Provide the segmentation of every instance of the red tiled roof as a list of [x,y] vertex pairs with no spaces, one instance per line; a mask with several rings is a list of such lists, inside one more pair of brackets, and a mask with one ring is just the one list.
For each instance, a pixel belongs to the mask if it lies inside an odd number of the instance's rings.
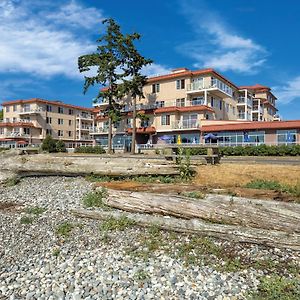
[[[151,134],[156,133],[156,128],[152,126],[151,127],[147,127],[143,128],[145,127],[136,128],[136,133],[140,133],[140,134],[142,133],[147,134]],[[132,133],[132,128],[128,128],[126,131],[130,134]]]
[[27,127],[40,128],[42,127],[38,127],[33,124],[34,123],[28,122],[14,122],[16,123],[9,122],[5,122],[1,123],[0,121],[0,127]]
[[235,124],[210,125],[205,125],[201,127],[201,131],[204,132],[230,131],[256,130],[257,129],[300,129],[300,120],[294,120],[290,121],[281,121],[259,122],[253,122],[255,121]]
[[92,112],[93,110],[93,108],[89,108],[73,105],[64,103],[60,101],[49,100],[45,100],[40,98],[30,98],[32,99],[27,99],[23,100],[23,99],[7,101],[3,102],[2,105],[3,106],[16,104],[20,104],[35,103],[35,102],[47,104],[51,105],[55,105],[65,107],[81,110],[84,110]]
[[200,105],[198,106],[190,106],[180,107],[174,106],[157,108],[155,111],[155,113],[175,112],[181,112],[204,111],[215,112],[212,108],[204,105]]
[[258,84],[254,84],[256,85],[248,86],[240,86],[239,89],[244,89],[255,90],[259,90],[263,89],[263,90],[267,89],[265,90],[270,90],[270,88],[269,87]]
[[[175,69],[175,72],[173,73],[158,76],[150,77],[148,78],[147,82],[149,83],[176,78],[191,76],[194,76],[208,74],[212,74],[218,77],[219,77],[226,82],[237,89],[239,89],[236,85],[227,79],[222,75],[213,69],[212,68],[199,70],[192,71],[185,68],[178,68],[180,69]],[[103,87],[100,91],[104,91],[108,90],[108,87]],[[185,70],[181,72],[176,72],[176,70]]]

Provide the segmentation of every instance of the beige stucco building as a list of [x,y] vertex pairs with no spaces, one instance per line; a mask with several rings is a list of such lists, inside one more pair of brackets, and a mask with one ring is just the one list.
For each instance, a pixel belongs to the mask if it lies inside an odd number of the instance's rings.
[[34,99],[9,101],[2,103],[3,109],[3,120],[0,124],[0,141],[4,144],[26,144],[39,145],[47,135],[51,135],[54,139],[58,139],[64,141],[68,147],[72,147],[83,144],[91,144],[93,141],[89,133],[90,128],[94,126],[94,117],[92,108],[87,108],[66,104],[59,101],[51,101],[35,98]]

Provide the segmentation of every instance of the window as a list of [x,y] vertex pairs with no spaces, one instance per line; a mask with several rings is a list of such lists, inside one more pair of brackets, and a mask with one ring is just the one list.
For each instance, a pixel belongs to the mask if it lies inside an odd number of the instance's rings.
[[17,105],[13,105],[13,111],[16,112],[17,110]]
[[17,120],[16,117],[13,117],[13,123],[16,123]]
[[72,120],[69,120],[69,126],[72,126]]
[[46,122],[47,124],[51,124],[52,122],[52,118],[50,117],[46,117]]
[[73,115],[73,113],[74,113],[72,109],[69,109],[69,115]]
[[71,137],[72,135],[72,131],[68,131],[68,136]]
[[9,123],[10,121],[9,117],[8,119],[7,117],[5,120],[6,123]]
[[10,106],[6,106],[6,112],[10,112]]
[[219,109],[222,110],[222,100],[220,98],[219,103]]
[[194,106],[200,105],[204,105],[204,97],[196,97],[191,100],[191,105]]
[[215,98],[211,97],[211,107],[214,107],[214,99]]
[[0,128],[0,135],[3,135],[4,133],[4,128]]
[[58,123],[59,125],[63,125],[63,119],[58,119]]
[[126,124],[127,128],[131,128],[132,126],[132,119],[128,118],[126,120]]
[[50,129],[46,129],[46,135],[52,135],[52,130]]
[[185,98],[179,98],[181,99],[176,99],[176,106],[180,107],[184,107],[185,105]]
[[232,107],[232,112],[234,116],[235,114],[235,107]]
[[277,140],[278,144],[295,143],[297,140],[297,134],[296,130],[277,130]]
[[160,84],[153,84],[152,87],[152,93],[156,93],[160,92]]
[[185,80],[183,79],[179,79],[181,80],[176,80],[176,89],[185,89]]
[[52,106],[50,105],[46,105],[46,111],[48,112],[52,112]]
[[156,103],[157,107],[165,107],[165,101],[157,101]]
[[170,115],[162,115],[161,118],[161,125],[170,125]]
[[58,113],[63,114],[64,112],[63,107],[58,107]]
[[63,136],[63,131],[62,130],[58,130],[58,136],[61,137]]
[[30,135],[30,128],[24,128],[23,130],[24,134],[29,135]]

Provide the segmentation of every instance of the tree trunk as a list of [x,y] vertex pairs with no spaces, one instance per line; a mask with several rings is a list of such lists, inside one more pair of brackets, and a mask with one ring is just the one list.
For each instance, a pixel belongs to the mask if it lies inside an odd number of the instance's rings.
[[136,97],[137,96],[133,97],[133,118],[132,135],[131,152],[133,154],[135,154],[136,140]]
[[294,234],[290,235],[285,232],[273,230],[264,230],[239,226],[207,223],[197,219],[193,219],[187,220],[170,217],[168,218],[160,216],[133,214],[126,214],[118,212],[90,211],[90,210],[76,209],[71,211],[75,216],[103,220],[113,217],[118,219],[125,216],[131,220],[135,221],[137,225],[148,227],[154,225],[166,230],[184,233],[193,233],[240,243],[251,243],[274,247],[291,249],[299,251],[300,249],[300,234]]
[[108,140],[108,154],[111,154],[112,152],[112,127],[113,123],[112,125],[112,119],[110,115],[109,118],[109,125]]
[[136,192],[109,190],[109,197],[103,201],[109,206],[131,212],[142,213],[152,213],[177,217],[187,219],[198,218],[210,222],[216,223],[249,227],[272,230],[280,230],[291,233],[300,233],[300,204],[289,203],[233,197],[222,195],[208,195],[203,199],[193,199],[185,197],[160,194],[154,194],[142,192]]

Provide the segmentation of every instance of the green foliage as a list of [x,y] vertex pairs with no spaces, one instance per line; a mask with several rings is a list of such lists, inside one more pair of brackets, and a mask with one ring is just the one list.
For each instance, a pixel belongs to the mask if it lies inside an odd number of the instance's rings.
[[293,195],[297,197],[300,197],[300,182],[297,184],[293,186],[284,184],[282,184],[276,181],[265,180],[259,179],[257,179],[250,182],[245,185],[246,188],[261,189],[265,189],[278,191],[288,193]]
[[129,227],[133,227],[131,226],[135,225],[135,221],[128,218],[129,217],[123,216],[119,218],[117,218],[111,217],[102,222],[101,227],[100,225],[100,230],[105,232],[108,231],[114,231],[118,230],[122,231]]
[[69,237],[69,236],[71,232],[74,227],[74,225],[66,221],[67,222],[64,222],[58,225],[56,229],[56,234],[64,237]]
[[22,216],[20,220],[20,223],[23,224],[27,225],[32,223],[34,220],[32,217],[26,216]]
[[83,146],[75,148],[75,153],[83,153],[98,154],[102,154],[106,153],[104,149],[100,146],[94,146],[96,147],[90,146]]
[[276,275],[266,276],[261,279],[257,292],[252,293],[249,295],[249,299],[262,300],[296,300],[300,299],[300,281],[296,279],[291,279],[283,277]]
[[60,254],[60,249],[57,248],[53,250],[52,255],[56,257],[58,257]]
[[12,187],[16,185],[20,182],[20,178],[19,178],[15,176],[10,178],[9,178],[4,182],[4,186],[7,187]]
[[46,210],[47,209],[40,207],[36,206],[34,207],[27,207],[25,211],[26,211],[26,213],[35,215],[37,216],[45,212]]
[[[178,150],[177,163],[179,167],[180,176],[183,181],[185,181],[190,180],[194,173],[191,167],[190,158],[190,153],[189,149],[185,149],[185,154],[182,147],[179,147]],[[183,153],[184,153],[184,157],[183,158]]]
[[193,191],[191,192],[183,192],[182,195],[186,197],[198,199],[204,199],[205,196],[206,195],[201,192],[197,191]]
[[150,278],[150,277],[149,273],[142,269],[140,269],[134,274],[134,278],[138,281],[145,281]]
[[66,147],[64,142],[60,140],[59,139],[56,143],[56,152],[66,152]]
[[107,190],[103,188],[100,190],[95,191],[97,192],[92,192],[83,197],[83,203],[85,207],[95,207],[106,208],[108,207],[104,204],[103,199],[107,197]]
[[161,175],[155,176],[147,175],[149,176],[144,175],[146,176],[138,176],[132,177],[132,180],[143,183],[166,183],[164,184],[172,183],[176,183],[181,181],[181,178],[177,176]]
[[55,152],[57,152],[56,147],[56,142],[52,137],[51,135],[47,135],[45,139],[44,139],[42,143],[41,148],[44,151],[46,151],[50,153]]
[[3,109],[1,109],[0,112],[0,121],[3,120]]

